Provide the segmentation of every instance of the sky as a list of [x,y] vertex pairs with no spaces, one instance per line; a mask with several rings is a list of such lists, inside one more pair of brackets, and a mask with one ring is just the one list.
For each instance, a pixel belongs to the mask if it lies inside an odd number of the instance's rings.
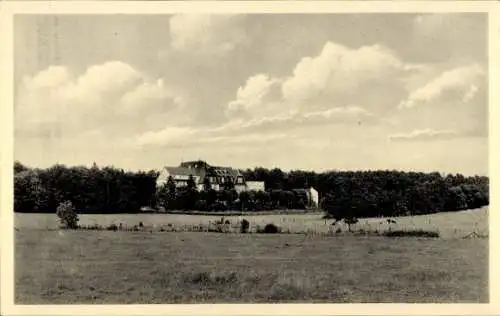
[[196,159],[206,160],[209,164],[248,168],[257,167],[310,170],[369,170],[379,169],[488,175],[488,98],[487,17],[484,13],[410,14],[366,14],[118,15],[19,15],[15,17],[15,51],[14,158],[32,167],[46,167],[58,163],[69,165],[110,165],[130,170],[148,170]]

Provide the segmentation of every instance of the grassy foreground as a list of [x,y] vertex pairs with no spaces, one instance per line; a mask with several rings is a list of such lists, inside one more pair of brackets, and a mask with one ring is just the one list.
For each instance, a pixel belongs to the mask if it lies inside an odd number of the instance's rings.
[[109,304],[132,303],[209,303],[264,302],[322,302],[333,303],[348,302],[363,303],[374,302],[427,303],[488,302],[488,239],[441,239],[358,237],[349,236],[312,238],[299,235],[244,235],[234,234],[59,231],[20,229],[16,233],[15,250],[16,272],[15,302],[19,304],[105,303]]

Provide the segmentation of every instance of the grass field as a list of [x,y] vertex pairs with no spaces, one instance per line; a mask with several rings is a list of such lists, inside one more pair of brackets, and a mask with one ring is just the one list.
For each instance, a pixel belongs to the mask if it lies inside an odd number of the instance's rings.
[[313,239],[299,235],[276,235],[193,233],[102,232],[77,231],[52,231],[23,229],[16,232],[16,247],[15,296],[16,304],[109,303],[160,303],[291,302],[488,302],[488,239],[428,239],[368,237],[317,237]]
[[[72,303],[146,303],[263,302],[422,302],[488,302],[488,239],[462,239],[472,231],[488,235],[488,208],[470,211],[398,218],[393,229],[406,229],[413,228],[439,231],[441,235],[439,239],[369,237],[342,235],[330,237],[286,234],[282,235],[155,232],[64,231],[55,229],[58,225],[55,214],[15,214],[15,253],[15,296],[17,304]],[[81,215],[80,223],[84,225],[98,224],[103,225],[115,224],[134,225],[141,221],[151,226],[197,224],[216,220],[220,217],[161,214],[143,214],[139,215]],[[254,225],[263,225],[271,222],[293,230],[328,230],[320,213],[307,215],[245,216]],[[388,229],[387,223],[381,223],[381,219],[363,219],[357,228]]]
[[[362,219],[353,229],[375,230],[382,231],[390,229],[420,229],[440,232],[441,238],[461,238],[473,232],[483,235],[488,235],[488,206],[481,209],[457,212],[441,213],[429,215],[401,217],[395,218],[398,224],[388,224],[385,220],[377,218],[367,219]],[[80,215],[80,225],[87,225],[97,224],[105,226],[122,223],[128,227],[143,222],[145,226],[158,227],[170,224],[179,226],[205,224],[219,220],[222,216],[205,216],[170,214],[127,214],[105,215],[85,215]],[[323,213],[313,213],[309,214],[275,215],[233,216],[226,218],[237,224],[242,218],[246,218],[252,226],[258,225],[263,226],[269,223],[273,223],[279,226],[284,230],[288,230],[292,232],[305,231],[328,232],[331,221],[326,222],[322,219]],[[59,225],[55,214],[15,214],[15,227],[22,229],[56,229]],[[341,229],[348,230],[344,224],[340,224]]]

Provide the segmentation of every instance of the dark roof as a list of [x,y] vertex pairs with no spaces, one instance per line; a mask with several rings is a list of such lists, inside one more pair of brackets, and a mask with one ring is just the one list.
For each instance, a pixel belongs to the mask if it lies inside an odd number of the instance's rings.
[[210,167],[206,162],[201,160],[196,160],[198,161],[192,161],[182,162],[180,165],[180,167],[193,168],[208,168]]
[[216,166],[212,167],[216,174],[223,176],[230,176],[234,178],[235,178],[242,175],[241,174],[239,171],[239,170],[228,167],[223,167]]
[[[172,175],[178,175],[187,176],[191,175],[200,177],[200,182],[203,182],[206,174],[214,174],[221,177],[231,177],[235,181],[237,177],[242,175],[238,169],[234,169],[229,167],[211,166],[202,161],[194,161],[192,162],[187,162],[181,163],[181,166],[177,167],[171,167],[169,166],[164,168]],[[205,168],[193,168],[194,164],[198,164],[204,163]]]
[[196,170],[183,167],[165,167],[166,170],[171,174],[179,175],[183,175],[187,176],[192,175],[194,176],[198,174],[197,173]]

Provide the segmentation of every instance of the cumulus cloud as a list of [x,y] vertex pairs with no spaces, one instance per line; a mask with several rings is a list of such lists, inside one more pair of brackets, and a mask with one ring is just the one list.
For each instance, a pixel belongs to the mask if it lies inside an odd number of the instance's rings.
[[41,135],[48,129],[48,135],[60,135],[64,134],[68,136],[88,130],[98,128],[105,129],[112,125],[120,125],[123,131],[129,121],[118,120],[121,116],[130,117],[141,113],[150,113],[150,106],[162,107],[157,109],[163,111],[168,110],[162,105],[174,103],[166,101],[175,98],[160,79],[156,81],[148,79],[146,75],[127,64],[119,61],[112,61],[89,67],[82,75],[73,75],[68,68],[61,66],[52,66],[30,77],[25,77],[16,96],[16,133],[31,132],[37,132]]
[[240,15],[226,15],[228,14],[212,15],[181,14],[171,17],[170,22],[170,30],[172,47],[177,50],[191,54],[204,54],[222,56],[234,50],[238,44],[245,42],[247,39],[244,29],[237,27],[243,17]]
[[[290,77],[274,77],[268,74],[260,74],[249,77],[246,83],[237,90],[235,100],[229,102],[226,107],[226,114],[229,120],[242,119],[241,127],[250,126],[261,128],[287,128],[315,124],[342,124],[373,123],[377,121],[376,112],[380,106],[385,107],[394,106],[384,98],[384,87],[396,86],[396,90],[403,89],[401,83],[395,84],[399,78],[394,76],[418,71],[418,66],[403,63],[388,49],[379,45],[367,46],[356,49],[352,49],[332,42],[327,42],[318,56],[302,58],[296,65]],[[349,102],[355,100],[361,103]]]
[[[173,98],[175,96],[174,92],[165,86],[163,79],[157,79],[157,82],[143,82],[131,90],[124,93],[120,100],[121,108],[124,114],[129,114],[133,115],[137,114],[137,111],[148,112],[148,110],[153,110],[157,111],[162,110],[170,110],[164,107],[172,105],[163,101]],[[172,101],[179,106],[183,105],[181,97],[175,97]]]
[[484,85],[484,70],[477,64],[467,66],[459,67],[444,72],[425,85],[411,92],[406,100],[402,101],[399,105],[399,109],[408,108],[429,104],[436,101],[450,100],[457,102],[461,102],[465,103],[471,101],[479,90],[480,86]]
[[40,72],[33,77],[25,79],[25,84],[32,87],[41,88],[45,88],[56,87],[64,83],[69,80],[69,73],[66,67],[60,66],[49,66],[48,68]]
[[415,130],[409,133],[405,133],[390,135],[388,139],[395,141],[421,141],[443,139],[447,139],[459,137],[460,135],[458,132],[450,130],[442,130],[424,129],[422,130]]
[[[244,86],[237,89],[236,100],[229,102],[225,113],[230,117],[244,116],[248,113],[253,113],[254,115],[258,115],[264,113],[266,114],[270,112],[270,107],[272,107],[272,103],[278,101],[280,98],[280,80],[274,78],[270,78],[270,76],[265,74],[259,74],[249,78]],[[263,109],[263,105],[267,108]]]
[[[329,103],[333,99],[340,103],[353,103],[362,91],[371,95],[374,89],[378,89],[380,95],[383,88],[381,83],[391,84],[407,70],[403,62],[389,49],[380,45],[366,46],[354,49],[332,42],[327,42],[318,56],[303,58],[296,66],[291,77],[287,78],[282,86],[284,98],[293,103],[301,103],[310,106],[324,102]],[[378,99],[372,98],[371,102],[376,103]]]

